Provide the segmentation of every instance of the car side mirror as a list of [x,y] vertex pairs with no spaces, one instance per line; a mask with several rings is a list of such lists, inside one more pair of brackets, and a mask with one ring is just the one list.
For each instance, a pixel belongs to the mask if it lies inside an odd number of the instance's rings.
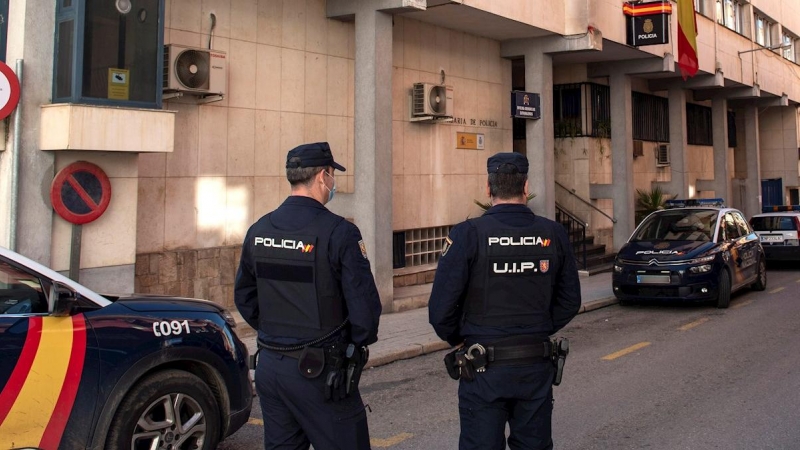
[[55,317],[66,317],[71,315],[77,303],[77,294],[71,289],[55,281],[52,283],[50,295],[53,300],[53,310],[51,315]]

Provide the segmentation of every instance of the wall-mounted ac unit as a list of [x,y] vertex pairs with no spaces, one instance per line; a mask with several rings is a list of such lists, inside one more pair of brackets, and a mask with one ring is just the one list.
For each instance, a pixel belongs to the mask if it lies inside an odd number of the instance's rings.
[[453,90],[452,86],[441,85],[426,83],[414,83],[412,91],[412,118],[424,119],[426,118],[431,119],[452,117],[454,108],[453,97]]
[[174,44],[164,45],[164,67],[163,88],[165,92],[179,92],[197,95],[224,95],[227,83],[227,64],[226,53],[221,51],[190,47]]
[[670,161],[669,144],[659,144],[656,149],[656,165],[659,167],[670,166]]

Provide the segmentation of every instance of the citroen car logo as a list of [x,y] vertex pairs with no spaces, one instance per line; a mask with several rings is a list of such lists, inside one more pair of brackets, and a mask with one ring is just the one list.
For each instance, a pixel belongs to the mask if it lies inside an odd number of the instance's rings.
[[659,265],[659,262],[655,259],[651,259],[648,264],[648,265],[652,266],[655,265]]

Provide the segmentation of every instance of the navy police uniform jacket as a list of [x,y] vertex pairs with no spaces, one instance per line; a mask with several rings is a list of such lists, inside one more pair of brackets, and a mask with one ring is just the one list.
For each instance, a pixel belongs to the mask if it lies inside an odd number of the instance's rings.
[[[356,226],[331,212],[315,199],[301,196],[290,196],[275,211],[262,217],[249,229],[245,238],[235,283],[234,301],[245,321],[258,331],[260,340],[272,345],[287,346],[305,343],[322,336],[336,328],[345,318],[349,318],[349,340],[358,345],[368,345],[376,342],[381,306],[380,299],[373,279],[360,232]],[[331,341],[341,337],[333,336]]]
[[491,207],[481,217],[460,223],[452,229],[438,265],[429,304],[429,319],[438,336],[453,346],[466,341],[488,343],[507,337],[525,335],[543,337],[550,336],[565,326],[578,312],[581,302],[580,284],[571,245],[565,230],[561,224],[534,214],[525,204],[502,204]]

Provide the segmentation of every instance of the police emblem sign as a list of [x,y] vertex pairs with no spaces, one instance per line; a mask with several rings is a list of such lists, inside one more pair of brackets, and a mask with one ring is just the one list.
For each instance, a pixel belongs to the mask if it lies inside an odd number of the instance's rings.
[[540,94],[521,91],[511,91],[511,116],[515,118],[528,119],[541,119],[541,105]]
[[669,42],[669,17],[672,11],[672,6],[670,2],[664,2],[634,3],[624,3],[623,12],[626,16],[626,34],[627,38],[626,43],[632,46],[640,46],[664,44]]

